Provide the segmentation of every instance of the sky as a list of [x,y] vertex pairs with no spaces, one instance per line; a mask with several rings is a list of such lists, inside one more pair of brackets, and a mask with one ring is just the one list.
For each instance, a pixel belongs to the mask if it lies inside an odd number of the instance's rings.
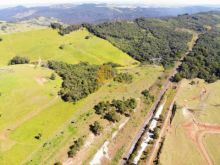
[[3,6],[27,5],[50,4],[69,3],[78,3],[76,4],[83,3],[101,3],[120,4],[139,4],[154,5],[169,6],[173,6],[192,5],[202,5],[206,4],[211,5],[216,5],[216,4],[220,5],[220,0],[0,0],[0,7]]

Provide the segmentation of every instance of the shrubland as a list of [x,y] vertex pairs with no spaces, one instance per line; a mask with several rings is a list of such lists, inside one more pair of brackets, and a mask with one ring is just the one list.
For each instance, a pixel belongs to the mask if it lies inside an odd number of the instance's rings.
[[107,101],[106,102],[102,101],[98,103],[98,104],[94,106],[94,111],[95,109],[96,114],[100,115],[104,118],[110,121],[115,122],[119,121],[120,120],[120,116],[116,113],[122,114],[120,115],[130,116],[133,111],[135,108],[137,104],[135,99],[133,98],[129,98],[131,99],[123,100],[117,100],[113,99],[111,102]]
[[14,57],[9,61],[9,65],[23,64],[28,64],[30,61],[28,57],[14,56],[16,57]]

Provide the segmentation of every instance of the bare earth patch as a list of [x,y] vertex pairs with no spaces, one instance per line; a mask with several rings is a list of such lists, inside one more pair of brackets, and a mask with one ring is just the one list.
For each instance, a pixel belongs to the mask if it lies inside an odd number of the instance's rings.
[[13,146],[16,142],[10,139],[9,140],[8,134],[9,136],[9,131],[11,130],[5,130],[1,132],[0,133],[0,151],[6,151],[10,149],[12,146],[13,148]]
[[42,77],[39,77],[35,78],[36,82],[40,85],[44,85],[48,80],[46,78]]
[[183,124],[183,128],[185,129],[187,135],[196,145],[199,151],[206,161],[208,165],[213,165],[213,162],[206,149],[202,141],[202,137],[203,138],[205,134],[220,134],[220,125],[216,125],[207,123],[199,123],[194,120]]

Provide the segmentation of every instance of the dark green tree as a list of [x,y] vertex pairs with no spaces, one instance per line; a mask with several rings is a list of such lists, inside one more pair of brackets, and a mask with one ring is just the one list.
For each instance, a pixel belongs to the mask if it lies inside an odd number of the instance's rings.
[[103,129],[103,128],[100,124],[100,123],[96,121],[91,125],[90,126],[90,130],[96,135],[100,135]]
[[14,57],[9,61],[9,65],[23,64],[28,64],[30,61],[28,57],[14,56],[16,57]]

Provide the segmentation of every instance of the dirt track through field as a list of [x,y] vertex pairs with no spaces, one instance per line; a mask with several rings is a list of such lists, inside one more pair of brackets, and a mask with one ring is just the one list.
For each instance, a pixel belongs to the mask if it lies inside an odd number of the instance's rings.
[[208,165],[213,165],[213,161],[209,155],[208,152],[205,147],[202,140],[205,134],[220,134],[220,125],[211,124],[207,123],[199,123],[194,120],[183,124],[183,128],[185,129],[187,134],[191,140],[195,143],[199,150],[199,151],[204,158]]

